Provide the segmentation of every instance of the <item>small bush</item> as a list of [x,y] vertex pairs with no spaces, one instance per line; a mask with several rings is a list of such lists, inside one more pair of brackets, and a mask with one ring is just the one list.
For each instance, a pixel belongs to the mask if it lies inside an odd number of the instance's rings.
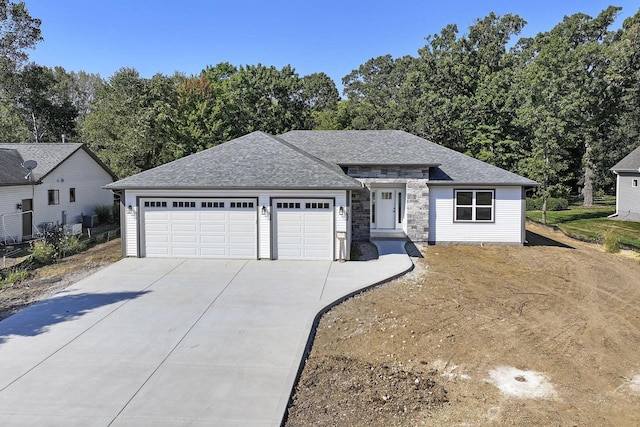
[[620,245],[621,241],[619,236],[609,231],[604,234],[604,246],[605,252],[610,253],[620,253]]
[[29,277],[29,273],[27,270],[20,268],[10,269],[6,275],[0,282],[3,285],[12,285],[27,279]]
[[98,223],[103,224],[109,223],[113,222],[113,205],[96,205],[94,208],[94,212],[97,216]]
[[[551,197],[547,199],[547,211],[559,211],[568,209],[569,203],[567,199],[561,198],[553,198]],[[537,211],[542,210],[543,198],[526,198],[526,210],[531,211]]]
[[41,264],[48,264],[52,262],[56,257],[56,251],[54,246],[50,243],[46,241],[36,241],[32,246],[32,259]]
[[86,245],[79,240],[77,236],[73,236],[65,235],[60,239],[59,246],[62,257],[69,256],[80,252],[85,249]]

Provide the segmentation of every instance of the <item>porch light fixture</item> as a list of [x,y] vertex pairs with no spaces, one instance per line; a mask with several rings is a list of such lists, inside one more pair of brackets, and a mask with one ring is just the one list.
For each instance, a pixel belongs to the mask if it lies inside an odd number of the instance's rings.
[[262,215],[266,215],[267,211],[267,210],[266,206],[262,206],[261,209],[261,211]]
[[132,205],[128,205],[127,210],[130,212],[132,212],[133,208],[132,209]]
[[17,203],[16,208],[17,210],[21,210],[22,209],[22,205],[21,203]]

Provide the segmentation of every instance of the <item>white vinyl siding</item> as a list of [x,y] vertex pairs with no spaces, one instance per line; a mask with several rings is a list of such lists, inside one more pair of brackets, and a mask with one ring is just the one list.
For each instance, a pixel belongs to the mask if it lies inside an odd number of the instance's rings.
[[[43,183],[35,185],[0,187],[0,214],[20,212],[15,207],[24,199],[33,199],[33,222],[37,228],[47,223],[62,224],[64,210],[67,224],[81,223],[81,214],[92,214],[96,205],[113,205],[113,193],[109,190],[101,188],[113,181],[110,175],[87,154],[83,149],[79,149],[43,179]],[[7,219],[11,224],[11,234],[22,234],[22,220],[16,221]],[[58,200],[59,204],[49,205],[49,190],[57,190],[59,196]],[[71,188],[75,188],[75,202],[70,202],[68,195]],[[2,226],[0,222],[0,235],[2,235]]]
[[522,187],[511,187],[472,188],[468,190],[494,190],[493,211],[493,222],[456,222],[455,217],[455,190],[464,190],[460,188],[433,186],[430,189],[430,202],[429,241],[433,243],[508,243],[523,244],[523,218],[524,212],[522,200]]
[[[18,215],[22,210],[17,209],[17,205],[21,203],[23,199],[32,199],[32,186],[8,186],[6,187],[0,187],[0,241],[8,240],[10,242],[22,240],[22,216]],[[2,218],[4,218],[4,230],[3,225]]]
[[[48,222],[61,223],[62,219],[62,212],[65,211],[67,224],[81,223],[81,214],[89,215],[94,213],[95,205],[113,205],[113,193],[109,190],[101,188],[113,181],[110,175],[89,156],[83,149],[79,149],[52,172],[44,178],[43,183],[35,186],[34,207],[34,220],[37,225]],[[48,190],[59,190],[59,205],[48,205]],[[69,188],[75,188],[75,202],[69,202]]]
[[[634,173],[627,173],[619,172],[617,178],[617,193],[616,197],[617,207],[617,211],[620,216],[630,215],[635,216],[640,215],[640,187],[637,187],[637,181],[640,180],[640,174]],[[634,187],[634,179],[636,183]]]

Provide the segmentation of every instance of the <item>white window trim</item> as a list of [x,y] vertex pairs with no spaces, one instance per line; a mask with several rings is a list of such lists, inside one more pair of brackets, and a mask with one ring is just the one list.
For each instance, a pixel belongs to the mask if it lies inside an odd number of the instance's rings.
[[[495,223],[495,189],[454,189],[453,210],[454,210],[453,214],[454,222],[459,223]],[[492,195],[491,205],[476,205],[476,192],[490,192]],[[460,192],[472,192],[472,205],[457,205],[457,194]],[[468,220],[458,219],[457,216],[458,207],[472,207],[472,219]],[[491,219],[487,220],[480,220],[476,219],[476,208],[487,208],[491,207]]]

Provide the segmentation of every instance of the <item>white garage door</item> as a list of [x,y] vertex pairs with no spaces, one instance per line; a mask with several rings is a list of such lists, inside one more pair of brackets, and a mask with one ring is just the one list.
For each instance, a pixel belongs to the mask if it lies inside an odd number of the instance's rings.
[[277,199],[273,201],[275,216],[275,258],[284,259],[333,260],[334,228],[333,200],[328,199]]
[[257,259],[257,205],[255,199],[154,199],[141,199],[142,215],[142,233],[145,257],[187,257]]

